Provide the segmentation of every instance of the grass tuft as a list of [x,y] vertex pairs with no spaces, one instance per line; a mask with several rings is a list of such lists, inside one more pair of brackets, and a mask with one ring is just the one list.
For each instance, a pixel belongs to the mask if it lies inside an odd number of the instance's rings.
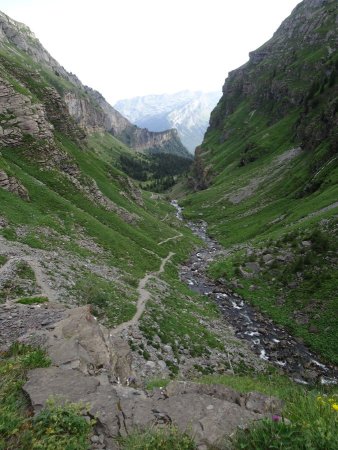
[[175,427],[171,426],[166,428],[156,428],[154,427],[144,431],[138,430],[134,431],[126,437],[120,439],[121,450],[194,450],[197,448],[192,438],[187,434],[180,431]]
[[71,405],[57,406],[52,402],[34,418],[31,417],[30,406],[27,399],[22,390],[22,386],[25,384],[27,371],[32,369],[50,366],[50,360],[46,355],[43,350],[19,343],[14,343],[6,352],[0,355],[0,450],[86,450],[90,448],[88,439],[92,424],[88,424],[81,415],[83,408],[79,405]]
[[25,304],[23,305],[28,305],[44,303],[48,302],[50,300],[46,297],[23,297],[25,298],[21,298],[15,303]]

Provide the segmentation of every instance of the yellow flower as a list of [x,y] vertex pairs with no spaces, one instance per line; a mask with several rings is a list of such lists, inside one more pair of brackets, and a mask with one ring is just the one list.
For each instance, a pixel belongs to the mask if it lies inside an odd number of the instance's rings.
[[338,411],[338,403],[334,403],[331,405],[333,410]]

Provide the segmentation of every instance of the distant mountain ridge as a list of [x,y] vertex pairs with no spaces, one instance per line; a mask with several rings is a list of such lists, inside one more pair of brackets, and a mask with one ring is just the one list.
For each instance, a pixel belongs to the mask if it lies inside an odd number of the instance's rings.
[[[130,146],[137,151],[170,152],[189,156],[187,151],[181,143],[175,130],[163,130],[159,132],[152,132],[137,127],[124,117],[109,104],[100,93],[82,84],[76,75],[68,72],[48,53],[28,27],[10,18],[0,11],[0,47],[14,53],[16,49],[23,52],[33,59],[38,65],[51,71],[55,82],[54,84],[63,102],[65,102],[70,115],[86,134],[90,134],[94,132],[108,132]],[[37,68],[38,72],[42,70]]]
[[151,95],[137,97],[118,101],[114,107],[135,124],[141,127],[145,127],[152,131],[160,132],[168,128],[176,128],[179,136],[185,146],[190,152],[194,152],[195,148],[202,143],[204,135],[209,123],[210,114],[216,105],[221,96],[221,92],[212,92],[206,93],[198,91],[192,91],[186,90],[173,94]]

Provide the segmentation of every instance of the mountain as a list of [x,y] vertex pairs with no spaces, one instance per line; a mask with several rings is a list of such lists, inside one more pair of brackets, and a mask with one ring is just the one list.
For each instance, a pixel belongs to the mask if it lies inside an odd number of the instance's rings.
[[217,103],[220,97],[218,92],[203,93],[203,92],[182,91],[175,94],[151,95],[122,100],[118,101],[114,107],[135,124],[141,127],[145,127],[152,131],[162,131],[168,128],[173,128],[177,129],[181,141],[190,152],[194,152],[195,148],[202,143],[204,135],[209,123],[210,113]]
[[[28,55],[34,63],[40,65],[39,72],[48,70],[49,80],[65,104],[70,115],[81,128],[88,134],[107,131],[137,151],[168,152],[190,156],[179,139],[176,130],[163,130],[159,132],[151,132],[146,129],[141,129],[132,124],[109,104],[100,93],[82,84],[74,74],[69,73],[46,51],[28,27],[11,19],[4,14],[0,12],[0,44],[3,49],[8,49],[12,46]],[[30,70],[37,70],[32,64]]]
[[248,63],[230,73],[223,86],[223,96],[211,115],[210,125],[202,145],[197,149],[190,188],[198,190],[183,201],[187,217],[203,219],[209,223],[209,231],[225,246],[234,248],[230,257],[213,265],[209,272],[216,278],[228,277],[241,295],[304,340],[307,344],[333,362],[338,363],[336,349],[338,344],[337,323],[337,267],[338,157],[337,153],[338,137],[338,63],[337,2],[333,0],[303,0],[281,25],[269,41],[251,53]]
[[[333,51],[336,37],[334,2],[304,1],[267,46],[267,61],[253,56],[251,62],[231,75],[224,88],[225,95],[213,113],[205,141],[198,151],[192,172],[172,188],[183,197],[185,217],[197,220],[183,221],[182,209],[167,191],[161,196],[160,180],[175,167],[185,173],[192,159],[159,153],[146,155],[126,145],[127,140],[150,151],[142,129],[134,128],[97,93],[82,85],[75,75],[69,74],[44,50],[26,26],[0,15],[0,446],[7,450],[41,449],[124,450],[136,447],[158,449],[265,448],[278,442],[281,448],[308,448],[333,450],[337,449],[335,386],[337,379],[337,340],[336,290],[337,282],[337,167],[335,163],[336,62]],[[142,190],[136,178],[155,183],[153,192]],[[304,345],[304,341],[316,351],[316,355]]]
[[[245,343],[237,339],[229,325],[223,322],[215,304],[189,289],[179,276],[179,268],[200,241],[177,216],[167,197],[141,190],[138,182],[126,175],[140,172],[147,182],[155,181],[155,190],[162,190],[161,178],[175,168],[186,170],[192,159],[168,155],[165,159],[162,152],[172,150],[170,135],[177,137],[175,132],[154,133],[136,127],[112,108],[100,94],[82,85],[76,76],[65,71],[40,44],[28,27],[0,14],[0,365],[0,422],[8,425],[0,431],[0,447],[12,450],[27,448],[94,448],[116,448],[116,437],[120,432],[120,406],[128,397],[131,403],[130,430],[146,417],[145,425],[150,427],[162,406],[161,399],[150,400],[144,388],[155,379],[171,379],[181,373],[191,377],[202,373],[206,363],[222,373],[229,360],[232,367],[248,367],[263,373],[267,367]],[[228,430],[223,429],[224,416],[217,427],[217,434],[201,431],[199,440],[213,442],[234,430],[242,421],[242,415],[249,421],[261,416],[239,405],[232,399],[229,405],[223,397],[213,400],[211,391],[205,396],[202,386],[192,385],[200,413],[191,408],[187,421],[197,423],[212,402],[221,404],[226,414],[235,416]],[[171,398],[179,401],[170,414],[179,423],[185,423],[180,412],[189,410],[191,395],[182,396],[179,392]],[[54,395],[87,405],[85,414],[80,405],[57,405],[46,400]],[[140,401],[140,415],[132,419],[135,400]],[[38,426],[40,415],[47,415],[48,428]],[[150,171],[159,175],[155,180],[148,179]],[[172,182],[170,175],[163,181]],[[141,154],[145,149],[150,155]]]

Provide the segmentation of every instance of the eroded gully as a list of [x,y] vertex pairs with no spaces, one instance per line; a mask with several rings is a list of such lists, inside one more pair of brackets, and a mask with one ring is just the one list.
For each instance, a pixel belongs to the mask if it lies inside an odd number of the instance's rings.
[[[213,299],[217,304],[224,318],[233,328],[237,337],[247,341],[254,352],[262,359],[270,362],[280,368],[297,382],[305,384],[312,383],[330,384],[338,382],[338,369],[330,365],[326,365],[303,344],[298,340],[246,302],[238,294],[234,293],[226,286],[209,279],[206,274],[206,267],[219,255],[224,253],[224,249],[214,240],[207,235],[207,224],[202,221],[198,223],[189,222],[185,224],[200,238],[204,241],[205,246],[194,252],[184,266],[180,267],[180,274],[181,280],[187,283],[192,290]],[[183,221],[182,210],[175,199],[171,203],[177,210],[177,218]]]

